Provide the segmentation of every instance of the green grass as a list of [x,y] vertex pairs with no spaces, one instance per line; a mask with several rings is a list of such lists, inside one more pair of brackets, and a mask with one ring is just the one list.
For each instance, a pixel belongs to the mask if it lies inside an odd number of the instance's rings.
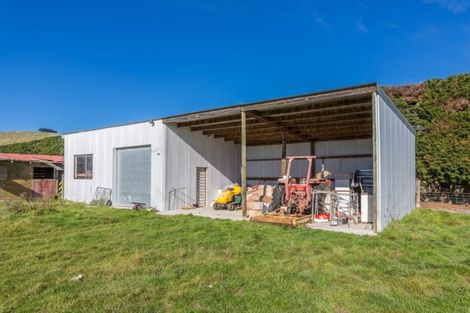
[[43,132],[23,131],[13,131],[11,132],[0,132],[0,146],[13,144],[33,141],[38,140],[53,136],[57,136],[59,134]]
[[[213,220],[189,216],[163,217],[146,212],[100,208],[86,208],[77,204],[46,204],[12,205],[0,209],[0,312],[304,312],[470,312],[470,216],[424,210],[417,210],[376,237],[364,237],[304,229],[294,229],[262,224]],[[72,276],[81,273],[85,277],[80,281],[71,281]]]

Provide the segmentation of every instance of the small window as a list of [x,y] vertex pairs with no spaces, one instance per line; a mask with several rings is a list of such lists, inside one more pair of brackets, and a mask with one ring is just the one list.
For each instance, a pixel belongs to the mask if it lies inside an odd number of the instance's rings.
[[53,179],[54,177],[54,169],[51,167],[34,167],[33,170],[33,179]]
[[92,179],[93,177],[93,156],[92,154],[88,154],[86,155],[75,155],[74,158],[74,178],[77,179]]

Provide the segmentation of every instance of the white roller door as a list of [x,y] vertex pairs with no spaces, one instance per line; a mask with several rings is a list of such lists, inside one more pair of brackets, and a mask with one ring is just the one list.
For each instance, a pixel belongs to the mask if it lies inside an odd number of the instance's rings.
[[149,145],[144,147],[117,149],[116,158],[116,199],[117,205],[127,206],[132,204],[134,202],[145,203],[146,205],[150,205],[151,197],[151,149]]

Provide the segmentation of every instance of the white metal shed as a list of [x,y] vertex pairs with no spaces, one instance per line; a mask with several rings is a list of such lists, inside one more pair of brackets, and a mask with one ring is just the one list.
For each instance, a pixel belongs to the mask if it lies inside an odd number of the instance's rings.
[[[65,143],[65,165],[64,194],[66,199],[81,202],[91,202],[96,187],[105,187],[113,190],[113,203],[117,206],[127,206],[133,202],[143,202],[161,210],[171,210],[198,203],[209,204],[223,187],[232,183],[250,184],[259,181],[273,181],[280,176],[282,159],[289,155],[317,155],[315,170],[323,166],[332,171],[347,174],[359,169],[372,170],[374,183],[372,207],[374,231],[380,231],[391,221],[402,217],[415,207],[415,131],[381,88],[374,84],[364,85],[259,102],[232,106],[128,124],[68,134],[64,135]],[[82,171],[82,155],[93,159],[90,173],[77,176],[77,168]]]

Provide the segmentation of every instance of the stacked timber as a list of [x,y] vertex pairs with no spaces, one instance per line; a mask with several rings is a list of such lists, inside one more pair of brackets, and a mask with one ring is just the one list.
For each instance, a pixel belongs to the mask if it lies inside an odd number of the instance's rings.
[[247,193],[247,214],[250,218],[258,216],[262,214],[272,201],[273,186],[269,185],[255,185],[248,188]]
[[276,214],[262,214],[251,219],[251,221],[257,222],[274,224],[292,226],[297,227],[305,224],[311,221],[311,216],[307,215],[297,215],[289,214],[291,215]]

